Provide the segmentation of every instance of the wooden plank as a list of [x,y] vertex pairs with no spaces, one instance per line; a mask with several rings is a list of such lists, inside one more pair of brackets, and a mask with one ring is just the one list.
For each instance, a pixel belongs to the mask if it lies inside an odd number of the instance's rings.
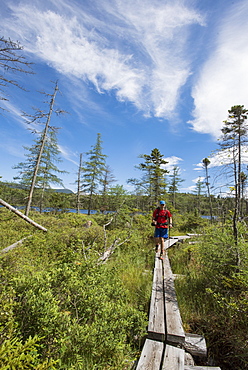
[[202,236],[204,234],[197,234],[191,233],[187,233],[187,236],[192,237]]
[[164,345],[163,343],[158,341],[154,341],[150,339],[146,339],[142,352],[137,365],[136,370],[153,370],[160,369],[162,358],[163,353]]
[[206,342],[204,337],[199,335],[190,333],[186,333],[185,336],[185,341],[184,346],[185,350],[193,355],[201,357],[206,357],[207,355],[207,349]]
[[184,358],[185,352],[183,349],[166,344],[165,351],[164,359],[163,361],[162,370],[184,370]]
[[167,239],[165,242],[165,250],[172,246],[178,242],[178,239],[172,238],[174,239]]
[[179,240],[189,239],[190,237],[188,233],[187,235],[173,236],[169,238],[173,239],[175,238]]
[[155,265],[153,277],[152,291],[151,298],[149,315],[148,332],[148,338],[161,341],[165,341],[165,319],[164,312],[165,314],[164,303],[163,278],[162,261],[156,257],[155,261]]
[[167,338],[167,342],[170,343],[176,344],[185,342],[185,334],[183,328],[181,317],[179,309],[175,290],[174,283],[173,275],[171,269],[167,253],[166,253],[163,260],[164,276],[164,289],[165,311],[166,326]]
[[204,366],[186,366],[185,365],[184,370],[221,370],[221,368],[220,367]]

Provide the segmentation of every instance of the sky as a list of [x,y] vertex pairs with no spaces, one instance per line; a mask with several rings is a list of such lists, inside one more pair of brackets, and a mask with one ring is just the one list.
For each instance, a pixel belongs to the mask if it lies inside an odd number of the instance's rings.
[[[243,105],[248,108],[248,21],[248,4],[247,0],[104,0],[0,0],[1,36],[19,42],[23,47],[22,55],[31,63],[34,74],[16,74],[12,76],[26,91],[10,85],[3,88],[9,101],[0,101],[0,106],[7,109],[0,114],[1,137],[0,144],[0,175],[3,181],[11,181],[19,172],[12,167],[25,160],[26,151],[22,146],[31,147],[34,137],[23,117],[23,112],[33,114],[35,108],[46,109],[43,92],[52,93],[57,80],[60,92],[56,98],[56,107],[69,112],[62,116],[52,115],[51,124],[60,128],[57,135],[62,162],[56,165],[69,173],[60,176],[66,188],[76,191],[76,184],[80,153],[83,153],[83,160],[87,159],[86,153],[96,144],[97,133],[101,134],[103,154],[107,155],[106,161],[119,185],[123,185],[126,190],[133,191],[127,180],[131,178],[141,178],[142,174],[136,167],[142,161],[138,156],[150,153],[156,147],[168,162],[167,169],[171,172],[174,165],[180,168],[181,183],[180,192],[194,192],[196,180],[205,176],[201,160],[210,156],[210,182],[215,183],[221,168],[216,152],[223,122],[227,118],[229,109],[235,105]],[[221,184],[215,187],[216,194],[221,191]],[[1,70],[0,74],[9,73]]]

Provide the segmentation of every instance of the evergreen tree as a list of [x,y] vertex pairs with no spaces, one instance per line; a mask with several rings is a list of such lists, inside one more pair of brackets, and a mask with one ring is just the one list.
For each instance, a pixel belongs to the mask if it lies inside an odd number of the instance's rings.
[[184,181],[184,180],[180,178],[180,169],[178,166],[174,166],[172,172],[172,174],[168,176],[172,179],[171,180],[169,188],[169,192],[172,196],[172,203],[174,208],[176,208],[176,194],[179,190],[179,184]]
[[116,182],[116,180],[112,172],[111,168],[107,165],[103,173],[102,184],[102,188],[101,193],[102,197],[101,206],[101,211],[103,211],[108,207],[107,202],[108,195],[110,187],[113,182]]
[[115,186],[110,188],[109,191],[110,207],[112,211],[115,211],[121,208],[123,204],[127,200],[128,196],[128,191],[124,189],[123,185],[117,185]]
[[[59,155],[60,153],[57,142],[56,131],[55,129],[48,131],[47,135],[39,165],[36,177],[35,188],[41,190],[39,200],[40,207],[40,211],[42,210],[45,190],[50,188],[50,184],[55,184],[63,187],[63,181],[55,174],[62,174],[66,172],[58,169],[55,162],[60,162],[62,161]],[[44,138],[40,137],[33,141],[36,142],[30,147],[23,147],[28,153],[25,154],[26,158],[27,158],[25,162],[21,162],[12,168],[19,170],[19,175],[13,179],[16,179],[20,180],[20,184],[29,189],[32,183],[34,169],[36,165],[36,161],[41,145],[41,141]]]
[[201,203],[202,195],[202,191],[204,187],[204,182],[203,182],[201,177],[200,177],[197,179],[195,192],[196,196],[196,203],[197,201],[196,208],[197,208],[199,213],[201,213]]
[[245,197],[245,188],[247,184],[247,175],[243,172],[241,172],[240,180],[241,182],[241,201],[240,214],[242,218],[243,216],[243,205]]
[[232,107],[228,112],[228,119],[224,122],[224,126],[221,131],[222,131],[222,136],[220,144],[221,150],[226,152],[230,155],[232,159],[231,163],[233,170],[234,185],[235,195],[235,203],[233,217],[233,233],[236,244],[238,240],[238,233],[237,222],[240,215],[241,192],[242,180],[242,165],[243,161],[242,154],[242,149],[247,142],[248,127],[247,124],[247,114],[248,110],[242,105],[237,105]]
[[145,172],[146,180],[149,187],[149,196],[151,200],[151,205],[158,202],[159,198],[164,194],[165,194],[166,186],[165,176],[169,171],[162,167],[168,163],[168,162],[164,160],[163,156],[157,148],[152,150],[150,155],[145,154],[140,157],[144,159],[144,163],[141,163],[138,167],[140,170]]
[[106,168],[106,164],[105,159],[107,156],[102,153],[102,146],[101,135],[102,134],[98,133],[96,143],[89,152],[85,153],[89,158],[89,160],[84,162],[82,169],[83,173],[82,178],[81,190],[88,195],[89,202],[88,203],[88,214],[90,214],[91,209],[92,205],[93,195],[100,191],[100,187],[103,183],[103,176],[105,172]]
[[[44,112],[43,110],[39,109],[32,115],[25,114],[28,123],[35,123],[44,124],[44,129],[39,135],[39,140],[37,141],[34,149],[35,151],[32,164],[32,178],[26,207],[25,214],[27,217],[29,212],[31,205],[33,194],[37,179],[37,176],[45,145],[46,145],[48,134],[50,132],[55,131],[55,127],[50,126],[51,117],[53,112],[54,112],[55,98],[57,94],[58,90],[58,85],[56,82],[54,90],[52,94],[44,94],[48,97],[50,97],[49,108],[48,112]],[[64,113],[64,111],[56,110],[56,114]],[[26,176],[23,174],[24,178]]]

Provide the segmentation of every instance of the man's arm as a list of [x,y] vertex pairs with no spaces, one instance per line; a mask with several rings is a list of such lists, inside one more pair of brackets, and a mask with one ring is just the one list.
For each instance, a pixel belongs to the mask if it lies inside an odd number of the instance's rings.
[[169,221],[169,226],[172,227],[172,213],[171,215],[170,211],[168,211]]
[[152,222],[156,224],[157,223],[156,218],[156,214],[154,210],[152,217]]

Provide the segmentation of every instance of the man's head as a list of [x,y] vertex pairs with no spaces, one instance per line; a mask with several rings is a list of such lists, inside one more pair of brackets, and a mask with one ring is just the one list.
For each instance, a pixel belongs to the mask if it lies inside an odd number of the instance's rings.
[[164,208],[166,204],[165,201],[161,200],[160,203],[160,208]]

